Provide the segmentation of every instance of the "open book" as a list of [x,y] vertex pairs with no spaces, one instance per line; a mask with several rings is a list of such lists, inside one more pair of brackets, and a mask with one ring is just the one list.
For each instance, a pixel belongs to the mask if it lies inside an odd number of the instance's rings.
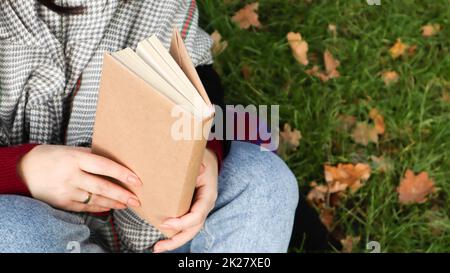
[[[182,216],[189,211],[195,187],[196,180],[207,141],[204,132],[209,132],[214,114],[213,107],[194,67],[178,31],[174,29],[170,50],[166,50],[155,35],[139,43],[135,52],[130,47],[115,53],[105,53],[92,144],[92,151],[96,154],[109,158],[129,168],[141,179],[143,185],[140,189],[121,184],[138,196],[142,206],[133,210],[141,217],[157,228],[168,237],[174,236],[173,232],[162,229],[160,225],[168,218]],[[180,116],[174,115],[174,107],[178,109],[177,113],[183,115],[183,119],[190,130],[189,137],[179,138],[174,135],[174,125],[180,122]]]

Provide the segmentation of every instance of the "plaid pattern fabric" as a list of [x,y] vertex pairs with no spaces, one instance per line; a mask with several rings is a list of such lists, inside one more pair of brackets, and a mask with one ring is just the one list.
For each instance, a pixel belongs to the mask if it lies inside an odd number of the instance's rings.
[[130,209],[125,209],[127,210],[114,211],[114,218],[116,223],[123,223],[116,226],[116,231],[120,240],[121,245],[123,249],[130,249],[134,251],[140,252],[144,252],[152,249],[153,245],[158,241],[167,238],[160,233],[157,229],[143,220],[138,216]]
[[[86,12],[81,15],[61,16],[40,5],[34,0],[1,0],[0,5],[0,146],[9,146],[23,143],[62,144],[74,146],[91,146],[91,141],[104,51],[116,51],[126,47],[136,48],[138,42],[154,34],[169,48],[172,27],[176,26],[181,32],[190,55],[195,65],[210,64],[212,60],[210,51],[211,41],[208,35],[198,27],[198,12],[195,0],[134,0],[130,1],[112,0],[55,0],[57,4],[65,6],[86,6]],[[145,251],[164,236],[129,210],[115,211],[108,221],[96,217],[86,216],[86,220],[96,237],[109,251],[117,251],[117,244],[120,244],[121,251]]]

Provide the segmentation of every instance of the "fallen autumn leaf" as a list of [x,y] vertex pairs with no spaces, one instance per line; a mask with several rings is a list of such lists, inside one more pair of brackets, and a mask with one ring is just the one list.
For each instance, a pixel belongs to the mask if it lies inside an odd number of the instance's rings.
[[349,236],[347,235],[345,238],[340,240],[341,244],[342,244],[342,248],[341,252],[344,253],[352,253],[353,251],[354,246],[358,244],[361,238],[360,236],[355,237]]
[[258,17],[259,17],[257,11],[259,7],[259,3],[255,1],[255,3],[248,4],[243,8],[236,12],[234,16],[232,17],[232,21],[238,24],[241,29],[247,29],[251,27],[252,26],[256,28],[260,28],[261,24]]
[[286,144],[290,150],[296,150],[299,145],[300,145],[300,141],[302,137],[301,133],[299,130],[291,128],[290,124],[286,123],[285,125],[284,123],[283,131],[280,132],[280,140],[282,144]]
[[434,181],[429,178],[427,172],[422,172],[417,175],[416,176],[412,170],[408,169],[405,174],[404,178],[401,180],[400,184],[397,189],[399,196],[399,203],[404,204],[423,203],[427,201],[427,196],[432,193],[436,191]]
[[397,82],[399,79],[399,74],[397,72],[393,71],[386,71],[382,73],[382,78],[386,86],[388,86],[392,84]]
[[305,73],[312,76],[318,77],[321,81],[326,82],[330,80],[331,79],[340,77],[340,73],[336,70],[340,66],[340,62],[334,58],[332,54],[327,50],[326,50],[323,55],[325,68],[325,72],[321,71],[319,67],[315,65],[310,69],[306,70]]
[[335,167],[329,165],[325,165],[325,178],[328,183],[338,182],[342,184],[347,185],[351,190],[353,192],[357,191],[362,185],[362,182],[367,181],[370,177],[371,173],[371,169],[369,165],[361,163],[357,163],[356,165],[350,164],[339,164]]
[[422,31],[422,36],[425,37],[430,37],[435,35],[441,30],[441,26],[438,24],[428,24],[424,26],[423,25],[421,29]]
[[379,138],[377,129],[366,122],[358,122],[356,126],[352,133],[351,137],[355,142],[364,146],[367,146],[370,142],[377,143],[378,143]]
[[408,48],[408,45],[403,43],[402,43],[401,39],[397,39],[396,43],[391,47],[389,51],[391,56],[393,59],[397,59],[399,57],[403,55]]
[[287,39],[292,51],[292,53],[297,61],[301,64],[306,66],[309,63],[307,55],[308,50],[308,46],[307,42],[303,40],[301,34],[299,33],[289,32],[287,35]]
[[385,133],[385,126],[384,117],[379,113],[377,109],[373,108],[375,109],[371,109],[369,113],[370,118],[374,121],[376,132],[380,135]]
[[222,41],[222,37],[220,33],[216,30],[211,35],[211,39],[213,40],[212,51],[213,55],[216,56],[222,53],[228,46],[228,42],[226,41]]

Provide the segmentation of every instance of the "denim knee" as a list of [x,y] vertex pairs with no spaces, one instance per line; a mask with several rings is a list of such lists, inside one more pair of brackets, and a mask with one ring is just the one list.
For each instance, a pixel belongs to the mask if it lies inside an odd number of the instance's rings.
[[84,240],[89,237],[90,233],[89,229],[82,225],[82,218],[66,212],[56,210],[44,203],[34,199],[15,195],[0,195],[0,252],[65,252],[68,244],[73,241],[73,242]]
[[266,198],[266,206],[271,206],[276,210],[281,209],[286,212],[292,212],[293,215],[298,204],[299,198],[299,190],[298,183],[295,176],[282,159],[272,152],[268,151],[262,151],[260,147],[253,144],[241,142],[234,142],[233,145],[236,150],[234,160],[239,160],[241,171],[246,173],[252,179],[246,179],[247,187],[246,191],[251,191],[257,193],[256,198]]

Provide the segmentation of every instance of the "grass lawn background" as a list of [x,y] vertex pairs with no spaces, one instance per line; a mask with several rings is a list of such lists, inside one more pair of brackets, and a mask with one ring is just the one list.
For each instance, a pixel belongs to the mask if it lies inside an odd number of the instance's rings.
[[[221,75],[226,92],[227,104],[279,104],[282,123],[287,122],[302,132],[303,137],[298,149],[285,159],[298,179],[302,192],[306,195],[311,181],[324,182],[323,164],[370,162],[371,156],[384,156],[392,165],[392,170],[385,173],[375,171],[362,188],[348,198],[337,212],[336,224],[344,235],[361,236],[361,242],[354,248],[354,252],[365,252],[366,243],[373,240],[378,241],[383,252],[433,252],[450,251],[450,122],[450,101],[444,97],[450,90],[450,0],[421,1],[395,0],[381,0],[381,6],[368,6],[365,0],[336,1],[274,0],[261,0],[258,14],[263,27],[259,29],[241,30],[230,19],[235,12],[251,1],[229,0],[199,0],[202,26],[210,33],[217,29],[229,44],[227,49],[216,58],[215,66]],[[378,144],[370,144],[366,147],[355,143],[348,132],[338,130],[340,125],[338,116],[342,114],[357,116],[358,121],[368,121],[368,111],[376,107],[386,120],[386,134],[382,136]],[[403,206],[398,203],[397,186],[408,167],[416,172],[427,171],[440,190],[425,204]],[[323,67],[321,55],[327,48],[341,63],[339,69],[341,77],[325,83],[304,73],[315,63]],[[285,35],[291,31],[300,32],[309,45],[310,65],[305,68],[294,60]],[[393,61],[388,51],[398,38],[408,45],[417,45],[416,54]],[[439,23],[443,28],[439,34],[430,38],[421,37],[421,26],[430,23]],[[380,74],[388,70],[396,70],[400,75],[400,81],[386,87]],[[250,68],[251,76],[245,80],[240,70],[244,65]],[[337,26],[336,38],[327,30],[330,23]]]

